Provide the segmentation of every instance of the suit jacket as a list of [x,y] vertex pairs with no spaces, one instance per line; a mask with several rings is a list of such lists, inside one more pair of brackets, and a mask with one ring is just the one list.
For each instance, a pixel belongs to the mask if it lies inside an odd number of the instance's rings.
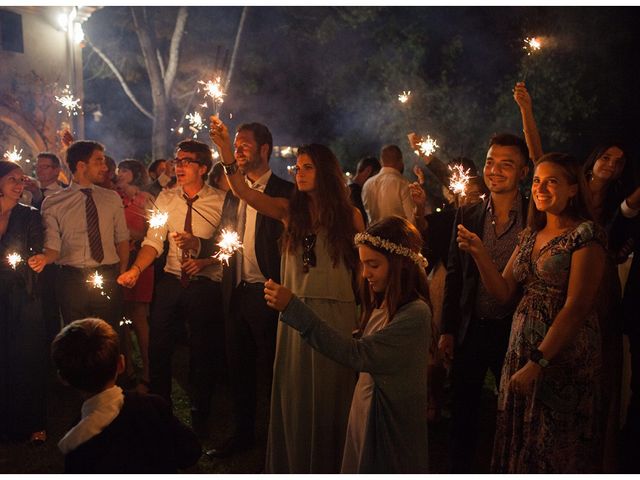
[[[480,275],[474,260],[470,254],[459,250],[457,242],[457,226],[461,223],[469,230],[482,238],[485,218],[489,196],[485,201],[468,207],[464,207],[457,210],[450,242],[444,293],[442,320],[442,333],[454,335],[459,346],[463,341],[475,309],[476,297]],[[523,222],[526,222],[528,199],[522,195],[522,204]]]
[[[268,279],[270,278],[279,283],[280,279],[280,266],[281,254],[279,241],[283,231],[283,224],[278,220],[266,216],[258,212],[256,217],[255,234],[255,250],[259,267],[263,276]],[[224,201],[222,217],[220,224],[222,228],[232,228],[237,229],[237,215],[239,200],[230,190]],[[272,197],[289,198],[295,188],[293,184],[284,180],[272,173],[265,187],[264,193]],[[230,259],[229,266],[224,265],[223,276],[223,294],[224,304],[228,308],[231,296],[231,292],[237,281],[236,276],[237,266],[236,268],[237,256],[235,255]]]

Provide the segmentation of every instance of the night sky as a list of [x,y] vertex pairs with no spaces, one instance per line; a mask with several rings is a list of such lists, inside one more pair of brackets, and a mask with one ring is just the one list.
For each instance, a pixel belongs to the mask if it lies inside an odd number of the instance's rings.
[[[377,153],[384,143],[397,143],[410,156],[405,133],[415,131],[437,137],[444,160],[463,154],[481,165],[489,136],[496,131],[521,132],[519,112],[511,97],[511,87],[528,69],[527,80],[545,151],[561,150],[583,157],[600,141],[612,138],[625,140],[631,157],[637,157],[640,104],[637,91],[639,38],[637,32],[639,8],[579,7],[249,7],[233,76],[220,117],[232,128],[245,121],[261,121],[271,128],[276,146],[320,142],[332,147],[345,167],[351,169],[361,156]],[[85,50],[85,103],[87,136],[104,142],[117,161],[128,156],[149,161],[151,124],[127,99],[119,85],[87,46]],[[196,86],[192,79],[209,79],[217,51],[232,50],[242,7],[189,7],[188,29],[182,45],[180,93],[188,92]],[[141,56],[128,7],[104,7],[92,15],[84,30],[93,42],[117,60],[144,105],[151,107],[148,79],[140,67]],[[172,7],[148,8],[151,17],[158,21],[157,36],[163,46],[163,32],[170,31],[177,9]],[[527,58],[522,46],[526,36],[542,36],[548,41],[534,58]],[[189,99],[187,95],[176,102],[173,116],[177,125]],[[403,90],[412,90],[413,97],[405,108],[396,99]],[[99,105],[104,115],[99,123],[92,121],[91,105]],[[189,111],[193,111],[203,97],[196,95]],[[199,138],[208,141],[206,130]],[[175,143],[182,138],[174,133]]]

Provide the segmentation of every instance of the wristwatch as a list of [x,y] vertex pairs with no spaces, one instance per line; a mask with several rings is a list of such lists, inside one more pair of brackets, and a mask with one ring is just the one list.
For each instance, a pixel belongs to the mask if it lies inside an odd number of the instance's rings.
[[542,352],[538,349],[533,349],[530,353],[529,359],[533,362],[538,364],[539,365],[543,368],[547,367],[549,365],[549,361],[545,359]]
[[232,162],[234,163],[228,164],[222,162],[222,164],[224,171],[225,175],[229,176],[235,174],[238,169],[238,166],[237,161]]

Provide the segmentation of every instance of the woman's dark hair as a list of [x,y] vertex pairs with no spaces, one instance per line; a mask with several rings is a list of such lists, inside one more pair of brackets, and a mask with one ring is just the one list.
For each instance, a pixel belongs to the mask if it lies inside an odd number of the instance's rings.
[[612,217],[614,213],[624,198],[634,190],[634,176],[632,170],[633,166],[626,156],[626,151],[623,145],[618,142],[609,142],[598,145],[589,155],[585,161],[584,166],[584,171],[588,181],[591,180],[593,169],[597,160],[602,157],[609,148],[616,147],[620,149],[623,153],[622,161],[626,162],[619,177],[615,179],[607,186],[603,201],[602,208],[598,209],[600,217],[596,219],[602,224]]
[[120,169],[125,169],[131,171],[133,175],[133,179],[131,183],[136,186],[141,187],[148,183],[148,177],[147,172],[144,165],[140,161],[133,159],[125,159],[120,162],[117,167]]
[[[340,164],[331,150],[326,146],[319,144],[310,144],[298,148],[298,155],[308,155],[313,162],[316,169],[315,186],[318,200],[318,223],[326,230],[328,238],[329,253],[335,267],[342,258],[348,269],[355,269],[357,265],[357,257],[353,244],[353,240],[356,230],[354,219],[354,208],[350,201],[349,192]],[[309,194],[299,191],[297,185],[291,198],[289,212],[290,218],[283,237],[283,246],[286,251],[294,252],[303,245],[304,237],[315,230],[311,220],[310,205],[311,200]]]
[[222,162],[218,161],[220,162],[215,163],[212,168],[208,176],[208,184],[213,187],[218,189],[218,183],[223,175],[224,174],[224,170]]
[[20,169],[21,167],[17,164],[13,162],[5,160],[0,160],[0,179],[2,178],[11,172],[16,169]]
[[[563,214],[575,220],[592,220],[593,218],[591,203],[591,198],[584,173],[579,161],[573,156],[567,154],[554,152],[548,153],[539,158],[536,163],[536,169],[543,163],[551,163],[561,168],[565,178],[570,185],[578,185],[578,192],[572,197],[568,201]],[[529,205],[527,223],[530,228],[535,231],[539,231],[545,227],[546,223],[546,214],[538,210],[536,206],[532,195],[529,201]]]
[[[376,295],[370,287],[367,279],[361,276],[359,288],[362,308],[360,331],[364,331],[374,309],[380,306],[384,301],[390,321],[400,307],[418,298],[423,300],[431,307],[430,303],[426,270],[411,259],[405,256],[393,253],[383,248],[376,246],[365,241],[366,246],[384,255],[389,263],[387,288],[384,294]],[[388,216],[370,225],[366,230],[368,234],[407,248],[420,254],[423,244],[422,237],[417,228],[401,216]]]
[[72,322],[58,333],[51,346],[51,356],[60,376],[73,387],[85,392],[94,393],[100,392],[109,382],[115,378],[120,353],[118,333],[105,321],[93,317]]

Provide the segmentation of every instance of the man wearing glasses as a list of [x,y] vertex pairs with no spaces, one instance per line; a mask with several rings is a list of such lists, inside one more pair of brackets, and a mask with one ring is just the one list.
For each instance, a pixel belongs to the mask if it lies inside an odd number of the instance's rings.
[[172,356],[176,341],[176,322],[187,322],[189,335],[189,375],[192,423],[195,432],[203,439],[207,436],[211,400],[216,375],[224,361],[224,344],[221,282],[222,278],[222,265],[210,255],[220,222],[224,198],[224,194],[204,182],[212,166],[211,150],[205,143],[187,139],[178,144],[175,157],[177,188],[161,191],[155,202],[156,209],[169,215],[166,224],[148,230],[139,252],[131,267],[118,278],[118,283],[129,288],[135,285],[142,271],[150,266],[163,252],[165,239],[168,238],[168,252],[164,269],[165,274],[156,283],[150,315],[150,344],[149,351],[151,392],[161,395],[171,403]]

